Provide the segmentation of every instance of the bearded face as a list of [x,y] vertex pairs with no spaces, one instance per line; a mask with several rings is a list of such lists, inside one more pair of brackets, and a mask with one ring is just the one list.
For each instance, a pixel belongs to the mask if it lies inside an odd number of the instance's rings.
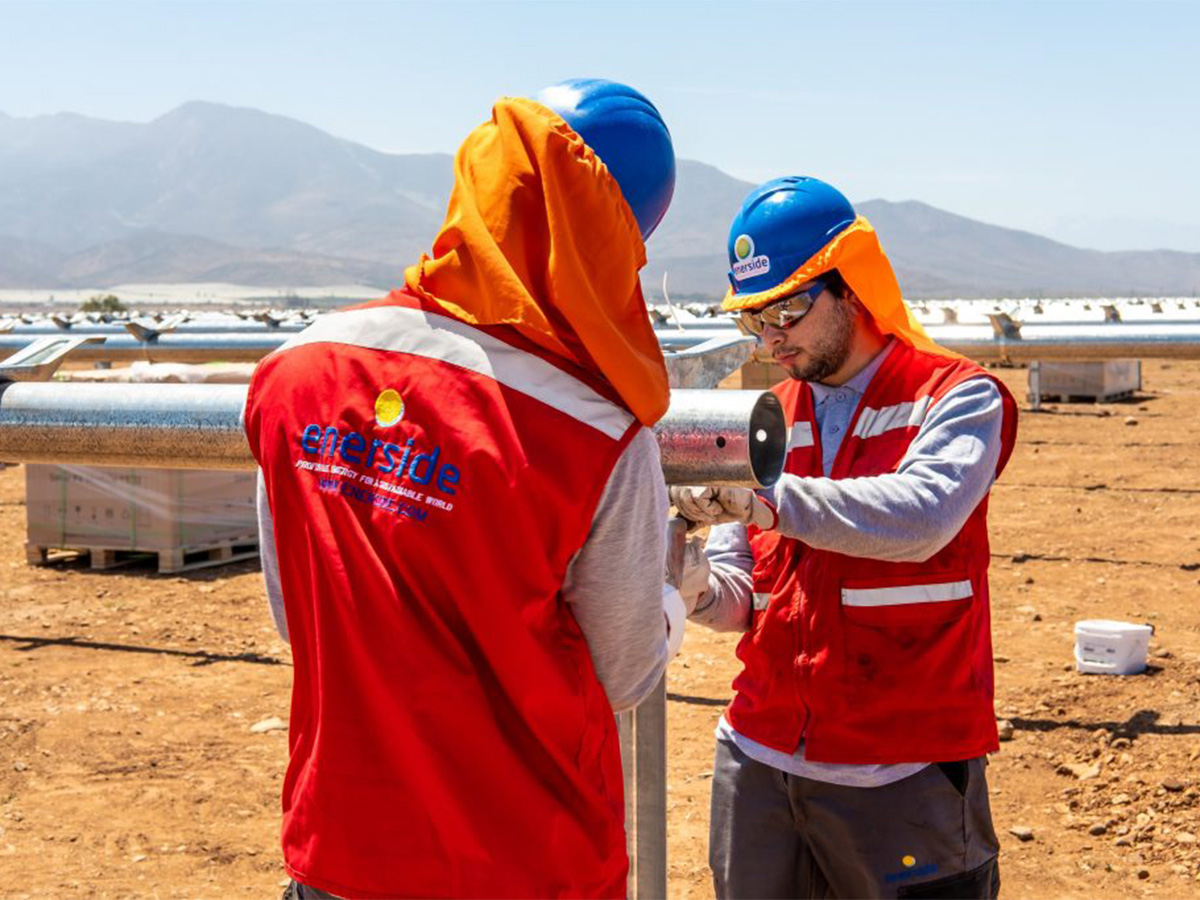
[[794,379],[821,382],[841,369],[849,358],[858,312],[850,298],[840,298],[827,290],[818,298],[809,312],[790,328],[781,329],[768,325],[763,334],[764,343],[774,358]]

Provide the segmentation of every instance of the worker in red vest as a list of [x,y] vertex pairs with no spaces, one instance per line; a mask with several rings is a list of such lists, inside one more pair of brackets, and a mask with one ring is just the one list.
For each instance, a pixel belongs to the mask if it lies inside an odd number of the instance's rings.
[[611,82],[587,80],[558,84],[535,99],[503,99],[458,150],[448,214],[431,253],[405,272],[405,285],[381,300],[323,317],[260,363],[249,389],[244,426],[261,471],[260,516],[268,593],[295,660],[287,771],[283,786],[283,853],[295,897],[622,897],[627,873],[622,774],[613,712],[635,706],[660,680],[668,653],[663,584],[667,498],[651,426],[668,407],[668,378],[638,283],[648,237],[672,198],[675,166],[670,136],[656,108],[636,90]]
[[813,178],[788,177],[767,183],[749,194],[729,231],[730,288],[724,303],[791,377],[775,388],[790,428],[785,473],[771,490],[673,488],[671,497],[684,517],[714,526],[703,553],[692,545],[684,583],[692,619],[716,629],[745,632],[737,651],[744,668],[734,683],[735,697],[718,726],[712,797],[710,860],[718,898],[996,897],[999,886],[998,844],[989,813],[984,755],[997,749],[989,617],[987,497],[1014,448],[1017,406],[1007,389],[981,367],[934,344],[908,310],[874,231],[836,188]]

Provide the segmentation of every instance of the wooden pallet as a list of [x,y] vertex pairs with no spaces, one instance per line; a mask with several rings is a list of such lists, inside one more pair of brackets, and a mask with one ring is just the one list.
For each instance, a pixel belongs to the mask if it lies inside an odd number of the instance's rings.
[[1041,402],[1076,403],[1108,403],[1116,401],[1131,399],[1137,392],[1133,390],[1127,390],[1104,395],[1088,394],[1081,394],[1041,393]]
[[163,575],[230,563],[258,557],[258,545],[256,537],[247,537],[239,540],[222,542],[210,546],[156,550],[140,550],[125,548],[99,547],[65,548],[26,543],[26,557],[29,564],[40,565],[89,557],[90,569],[104,570],[156,558],[158,572]]

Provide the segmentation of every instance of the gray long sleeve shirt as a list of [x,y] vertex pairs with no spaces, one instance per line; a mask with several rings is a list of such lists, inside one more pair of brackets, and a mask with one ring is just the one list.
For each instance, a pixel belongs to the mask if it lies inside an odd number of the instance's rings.
[[[859,557],[892,561],[924,561],[952,540],[991,487],[999,454],[1003,409],[1000,391],[989,378],[979,377],[957,386],[928,411],[896,472],[874,476],[840,479],[785,476],[767,493],[779,512],[778,531],[814,547]],[[705,551],[712,569],[708,588],[690,619],[718,630],[741,631],[748,629],[751,606],[753,557],[745,527],[739,524],[713,526]],[[868,766],[816,763],[803,759],[804,744],[791,756],[760,745],[735,731],[723,718],[717,733],[759,761],[799,776],[854,786],[879,786],[908,776],[927,764],[909,763],[892,766]],[[827,476],[864,392],[891,348],[890,343],[864,370],[842,386],[811,385],[823,453],[823,470]]]
[[[587,641],[596,672],[615,712],[633,708],[654,689],[667,664],[667,629],[662,607],[662,593],[668,499],[662,477],[658,445],[650,431],[644,427],[634,436],[613,469],[593,517],[590,535],[569,565],[562,591]],[[289,640],[272,518],[260,471],[258,494],[260,544],[264,578],[272,617],[282,638]]]

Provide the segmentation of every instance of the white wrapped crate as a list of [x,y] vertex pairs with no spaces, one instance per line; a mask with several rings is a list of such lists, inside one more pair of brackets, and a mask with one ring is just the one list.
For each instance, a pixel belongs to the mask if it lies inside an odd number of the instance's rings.
[[28,559],[33,562],[43,562],[52,549],[86,550],[91,554],[93,567],[107,568],[132,552],[157,553],[160,571],[171,571],[251,556],[256,552],[255,473],[251,471],[95,467],[46,464],[26,466]]
[[1127,396],[1141,388],[1141,360],[1122,359],[1118,360],[1074,362],[1041,362],[1038,371],[1040,385],[1034,385],[1034,368],[1030,370],[1030,393],[1040,388],[1041,399],[1082,400],[1102,402]]

